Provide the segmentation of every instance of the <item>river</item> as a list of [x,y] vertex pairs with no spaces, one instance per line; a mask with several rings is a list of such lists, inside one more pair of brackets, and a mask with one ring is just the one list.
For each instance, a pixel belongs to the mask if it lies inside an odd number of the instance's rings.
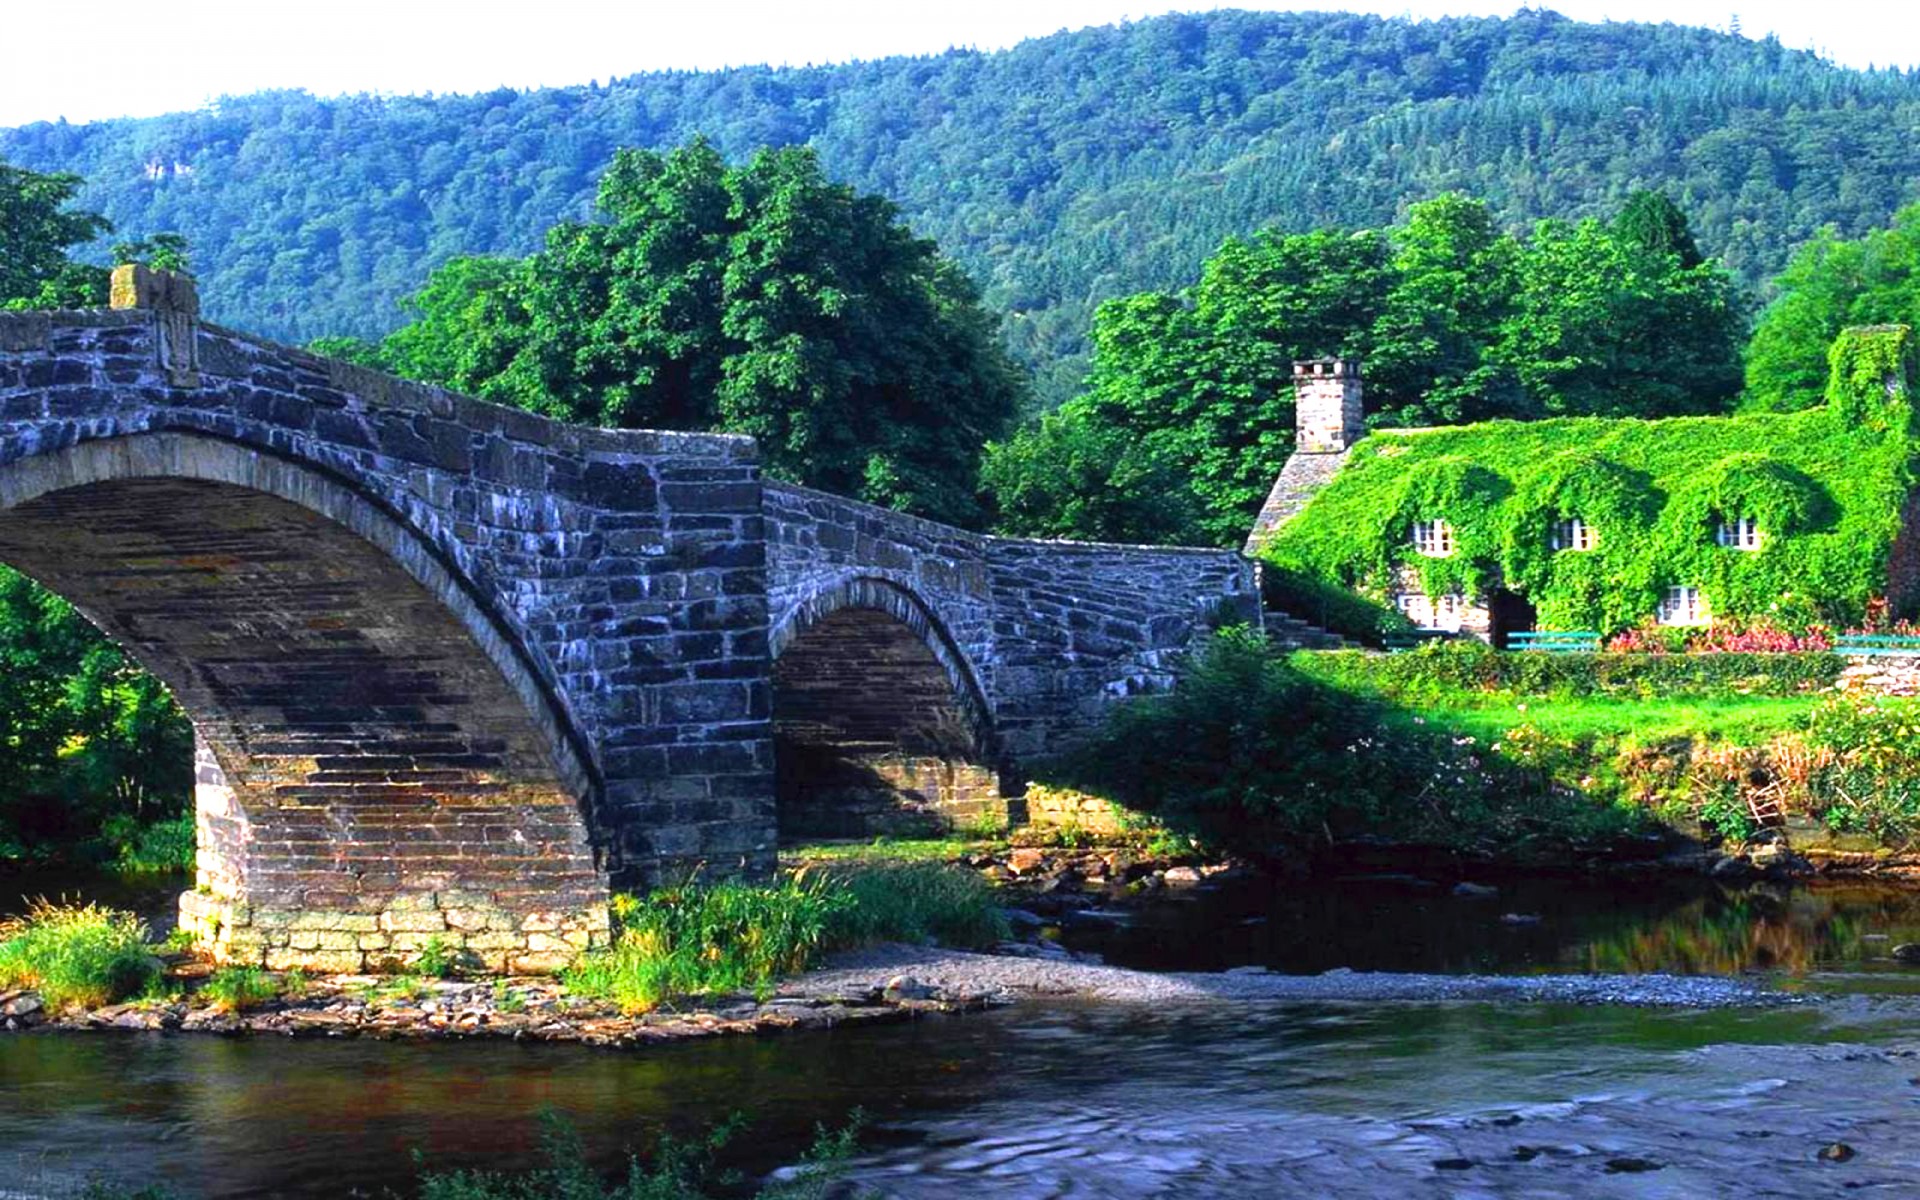
[[[1919,1194],[1920,1003],[1896,996],[1904,972],[1884,952],[1909,924],[1920,935],[1920,898],[1891,889],[1615,889],[1611,908],[1568,884],[1515,884],[1493,899],[1463,900],[1405,881],[1368,880],[1286,903],[1257,887],[1226,889],[1155,907],[1124,926],[1090,925],[1070,931],[1144,964],[1433,969],[1741,969],[1767,965],[1798,986],[1843,994],[1818,1005],[1785,1009],[1685,1011],[1509,1005],[1199,1005],[1151,1008],[1060,1001],[900,1026],[685,1044],[634,1052],[486,1043],[281,1042],[138,1034],[0,1036],[0,1178],[25,1195],[58,1195],[91,1173],[166,1182],[187,1197],[336,1197],[408,1188],[416,1149],[436,1168],[525,1164],[543,1106],[565,1112],[606,1166],[662,1131],[691,1135],[737,1111],[753,1121],[736,1146],[743,1169],[763,1172],[799,1155],[817,1122],[835,1126],[858,1108],[870,1119],[854,1180],[883,1196],[1458,1197]],[[1818,1157],[1836,1141],[1855,1152],[1843,1163]],[[1195,947],[1200,926],[1231,932]]]

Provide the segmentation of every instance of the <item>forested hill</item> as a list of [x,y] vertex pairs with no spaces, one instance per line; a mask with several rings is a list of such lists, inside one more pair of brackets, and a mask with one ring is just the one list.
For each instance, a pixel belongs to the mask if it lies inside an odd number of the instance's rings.
[[0,156],[26,168],[77,171],[90,181],[84,198],[133,236],[171,228],[189,236],[211,313],[223,322],[288,339],[386,330],[432,266],[459,252],[530,251],[556,218],[588,216],[594,178],[619,145],[667,146],[704,133],[732,157],[765,145],[812,143],[832,176],[897,199],[912,223],[966,263],[1009,317],[1009,341],[1055,399],[1071,384],[1092,303],[1112,295],[1185,282],[1224,235],[1265,226],[1383,225],[1413,200],[1457,188],[1490,201],[1505,221],[1605,213],[1636,187],[1666,187],[1687,211],[1704,247],[1754,284],[1781,266],[1790,248],[1826,222],[1856,234],[1920,196],[1920,73],[1854,72],[1772,43],[1671,25],[1583,24],[1537,10],[1506,18],[1413,22],[1352,15],[1219,12],[1059,34],[996,53],[961,52],[828,67],[653,73],[601,85],[456,97],[323,99],[285,91],[224,100],[209,111],[84,125],[42,124],[0,131]]

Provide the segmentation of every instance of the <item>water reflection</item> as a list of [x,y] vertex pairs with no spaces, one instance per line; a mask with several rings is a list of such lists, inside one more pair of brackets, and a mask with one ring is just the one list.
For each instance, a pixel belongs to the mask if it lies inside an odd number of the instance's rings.
[[1749,971],[1859,971],[1920,973],[1891,958],[1892,946],[1920,940],[1920,890],[1868,883],[1729,889],[1698,880],[1612,884],[1534,879],[1506,883],[1493,897],[1457,897],[1445,888],[1402,879],[1286,886],[1260,881],[1177,895],[1167,903],[1126,912],[1123,919],[1070,923],[1060,938],[1074,948],[1098,951],[1117,964],[1149,969],[1216,970],[1251,964],[1302,974],[1349,966],[1355,970],[1506,973],[1572,971],[1734,974]]

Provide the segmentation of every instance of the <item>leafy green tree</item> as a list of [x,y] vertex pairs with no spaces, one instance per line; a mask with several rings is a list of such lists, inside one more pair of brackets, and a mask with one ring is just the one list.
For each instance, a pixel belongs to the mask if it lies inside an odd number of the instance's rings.
[[41,174],[0,162],[0,308],[74,308],[104,304],[108,278],[104,270],[72,261],[69,252],[111,231],[111,223],[97,213],[69,208],[85,181],[73,174]]
[[1920,324],[1920,204],[1901,209],[1890,226],[1854,240],[1841,239],[1830,227],[1801,249],[1775,282],[1778,298],[1762,313],[1747,351],[1745,407],[1756,410],[1790,411],[1819,403],[1828,373],[1827,351],[1842,329],[1850,326],[1890,323]]
[[[169,694],[63,600],[5,565],[0,565],[0,781],[0,858],[94,835],[113,818],[161,819],[179,813],[191,786],[192,733]],[[108,271],[74,261],[70,253],[112,230],[100,215],[68,207],[82,185],[78,177],[40,175],[0,163],[0,309],[97,306],[107,301]],[[112,248],[115,261],[144,261],[169,269],[186,270],[186,243],[178,235],[163,234]]]
[[[901,225],[891,203],[827,181],[811,151],[767,151],[734,168],[708,143],[698,140],[668,155],[622,150],[601,180],[598,205],[604,221],[555,226],[543,250],[524,260],[469,258],[448,263],[408,305],[416,320],[386,338],[372,358],[401,373],[570,420],[611,426],[723,430],[756,436],[772,474],[964,525],[978,521],[977,464],[981,445],[1005,431],[1021,401],[1024,384],[996,341],[997,324],[962,271]],[[335,342],[328,347],[367,357],[364,348]]]
[[1511,369],[1489,353],[1513,311],[1521,246],[1498,229],[1487,205],[1454,192],[1411,207],[1405,225],[1393,232],[1392,286],[1372,324],[1365,349],[1367,384],[1380,423],[1399,425],[1454,424],[1499,417],[1528,415],[1526,397]]
[[1232,544],[1239,541],[1294,443],[1291,362],[1335,353],[1363,359],[1371,424],[1426,425],[1578,414],[1651,416],[1726,411],[1738,390],[1741,321],[1730,276],[1715,263],[1686,264],[1686,221],[1650,200],[1634,200],[1620,222],[1541,223],[1526,240],[1501,232],[1485,204],[1456,193],[1413,205],[1404,224],[1385,232],[1271,232],[1225,242],[1185,296],[1153,292],[1106,302],[1096,314],[1087,389],[1057,414],[991,448],[985,475],[1007,530],[1054,535]]
[[1729,276],[1714,263],[1684,267],[1682,253],[1624,237],[1600,221],[1552,222],[1538,224],[1519,261],[1517,298],[1493,356],[1514,372],[1534,412],[1554,416],[1574,415],[1655,417],[1729,412],[1741,387],[1741,346],[1746,326]]

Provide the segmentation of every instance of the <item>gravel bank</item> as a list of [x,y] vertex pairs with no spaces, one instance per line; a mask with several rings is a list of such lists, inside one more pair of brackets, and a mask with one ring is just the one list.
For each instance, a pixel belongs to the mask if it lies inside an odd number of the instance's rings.
[[1313,976],[1281,975],[1254,968],[1218,973],[1150,973],[1077,962],[989,955],[934,948],[889,945],[835,956],[825,968],[789,982],[782,994],[812,997],[863,994],[903,975],[943,995],[1065,996],[1116,1002],[1161,1003],[1180,1001],[1489,1001],[1703,1007],[1764,1006],[1809,1003],[1811,998],[1729,978],[1662,975],[1471,976],[1333,971]]

